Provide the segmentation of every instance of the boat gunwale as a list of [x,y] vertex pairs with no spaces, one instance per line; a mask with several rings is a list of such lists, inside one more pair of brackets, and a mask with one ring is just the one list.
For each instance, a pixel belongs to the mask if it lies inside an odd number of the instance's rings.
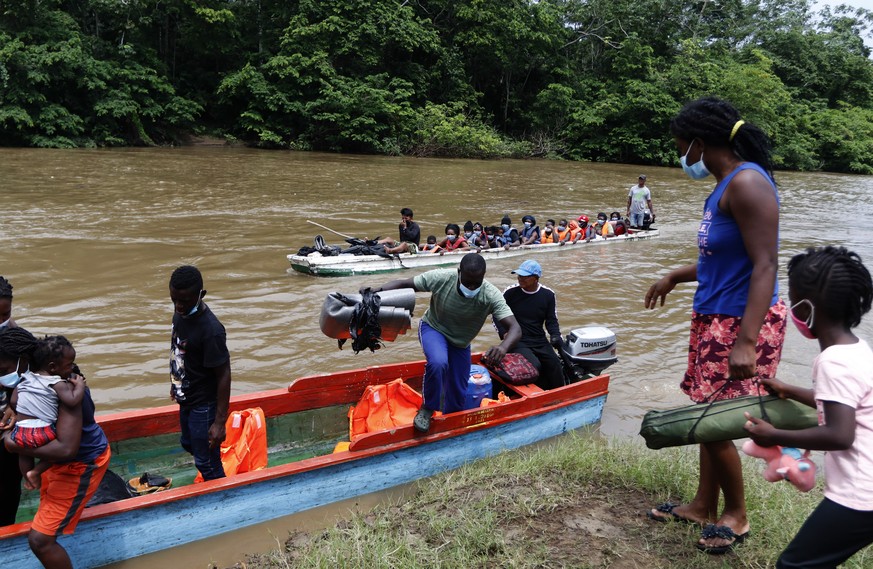
[[[152,494],[99,505],[86,509],[80,521],[93,520],[138,510],[143,510],[188,499],[311,471],[337,464],[341,464],[426,444],[497,426],[524,418],[542,415],[552,410],[603,397],[608,394],[609,374],[605,374],[551,390],[525,395],[502,404],[491,407],[471,409],[434,418],[431,431],[424,435],[417,435],[411,425],[369,433],[356,440],[350,450],[295,461],[229,477],[171,489]],[[0,540],[22,536],[30,530],[31,521],[0,527]],[[234,399],[257,400],[259,394],[262,398],[288,397],[292,386],[299,380],[294,380],[287,390],[278,389],[238,396]],[[465,424],[465,419],[490,409],[495,409],[496,416],[471,424]],[[127,420],[134,412],[122,412],[97,418],[105,421],[120,417]],[[386,437],[400,439],[392,442],[368,446],[368,442],[374,442]],[[327,374],[322,376],[310,376],[301,379],[316,379],[338,374]],[[157,408],[162,413],[171,405]],[[352,372],[367,371],[373,368],[363,368]]]
[[[398,262],[401,266],[378,269],[371,272],[387,272],[412,268],[439,267],[453,264],[460,258],[467,254],[477,252],[472,250],[446,252],[442,254],[422,253],[400,253],[390,257],[385,257],[378,255],[344,255],[332,256],[288,254],[286,257],[295,271],[314,276],[347,276],[355,274],[366,274],[366,267],[389,262]],[[571,250],[558,243],[548,243],[544,244],[523,245],[506,250],[502,248],[484,249],[478,252],[493,259],[516,257],[524,253],[553,252],[576,250],[575,243],[570,243]],[[636,230],[622,235],[601,239],[594,239],[582,245],[600,245],[619,242],[648,240],[659,236],[660,229]],[[417,264],[413,259],[420,258],[432,259],[438,257],[446,261],[442,262]],[[408,268],[402,264],[406,262],[413,262]]]

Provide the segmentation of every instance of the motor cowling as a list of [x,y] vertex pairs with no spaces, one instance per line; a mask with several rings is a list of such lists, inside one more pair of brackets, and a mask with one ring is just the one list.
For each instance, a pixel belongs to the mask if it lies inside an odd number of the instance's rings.
[[589,374],[597,375],[618,360],[616,353],[617,343],[615,334],[609,328],[596,326],[573,329],[566,337],[561,348],[565,363],[569,364],[577,377]]

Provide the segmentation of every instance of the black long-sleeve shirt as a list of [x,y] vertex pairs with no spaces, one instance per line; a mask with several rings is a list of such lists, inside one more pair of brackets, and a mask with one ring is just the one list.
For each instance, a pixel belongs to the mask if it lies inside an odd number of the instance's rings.
[[400,242],[410,242],[419,245],[420,243],[420,227],[416,222],[410,221],[404,228],[403,224],[399,224],[399,236]]

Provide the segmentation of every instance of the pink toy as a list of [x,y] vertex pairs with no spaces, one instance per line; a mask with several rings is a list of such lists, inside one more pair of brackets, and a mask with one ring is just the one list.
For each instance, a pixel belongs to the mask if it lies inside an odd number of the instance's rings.
[[767,467],[762,474],[765,480],[772,482],[787,480],[802,492],[807,492],[815,486],[816,465],[809,459],[809,450],[802,453],[798,448],[777,446],[767,447],[762,447],[750,440],[743,444],[742,451],[749,456],[764,459],[767,463]]

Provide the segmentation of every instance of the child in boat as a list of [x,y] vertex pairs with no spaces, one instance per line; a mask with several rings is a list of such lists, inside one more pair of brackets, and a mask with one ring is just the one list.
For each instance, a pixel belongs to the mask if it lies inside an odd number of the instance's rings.
[[562,245],[566,243],[571,240],[572,236],[572,232],[567,219],[561,219],[558,224],[556,230],[556,241]]
[[621,217],[619,212],[615,211],[610,214],[610,223],[613,227],[614,235],[618,236],[626,233],[626,223]]
[[[56,427],[59,403],[73,409],[82,403],[85,391],[84,378],[73,372],[76,353],[69,340],[62,336],[48,336],[37,344],[31,362],[35,370],[24,372],[22,379],[13,392],[11,402],[16,414],[16,423],[9,437],[12,442],[24,448],[36,448],[57,439]],[[39,487],[40,476],[51,466],[51,462],[42,459],[37,465],[32,457],[19,454],[19,467],[25,479],[25,488],[32,489]]]
[[427,236],[426,244],[421,248],[422,252],[437,252],[441,249],[437,244],[436,240],[436,236],[432,235]]

